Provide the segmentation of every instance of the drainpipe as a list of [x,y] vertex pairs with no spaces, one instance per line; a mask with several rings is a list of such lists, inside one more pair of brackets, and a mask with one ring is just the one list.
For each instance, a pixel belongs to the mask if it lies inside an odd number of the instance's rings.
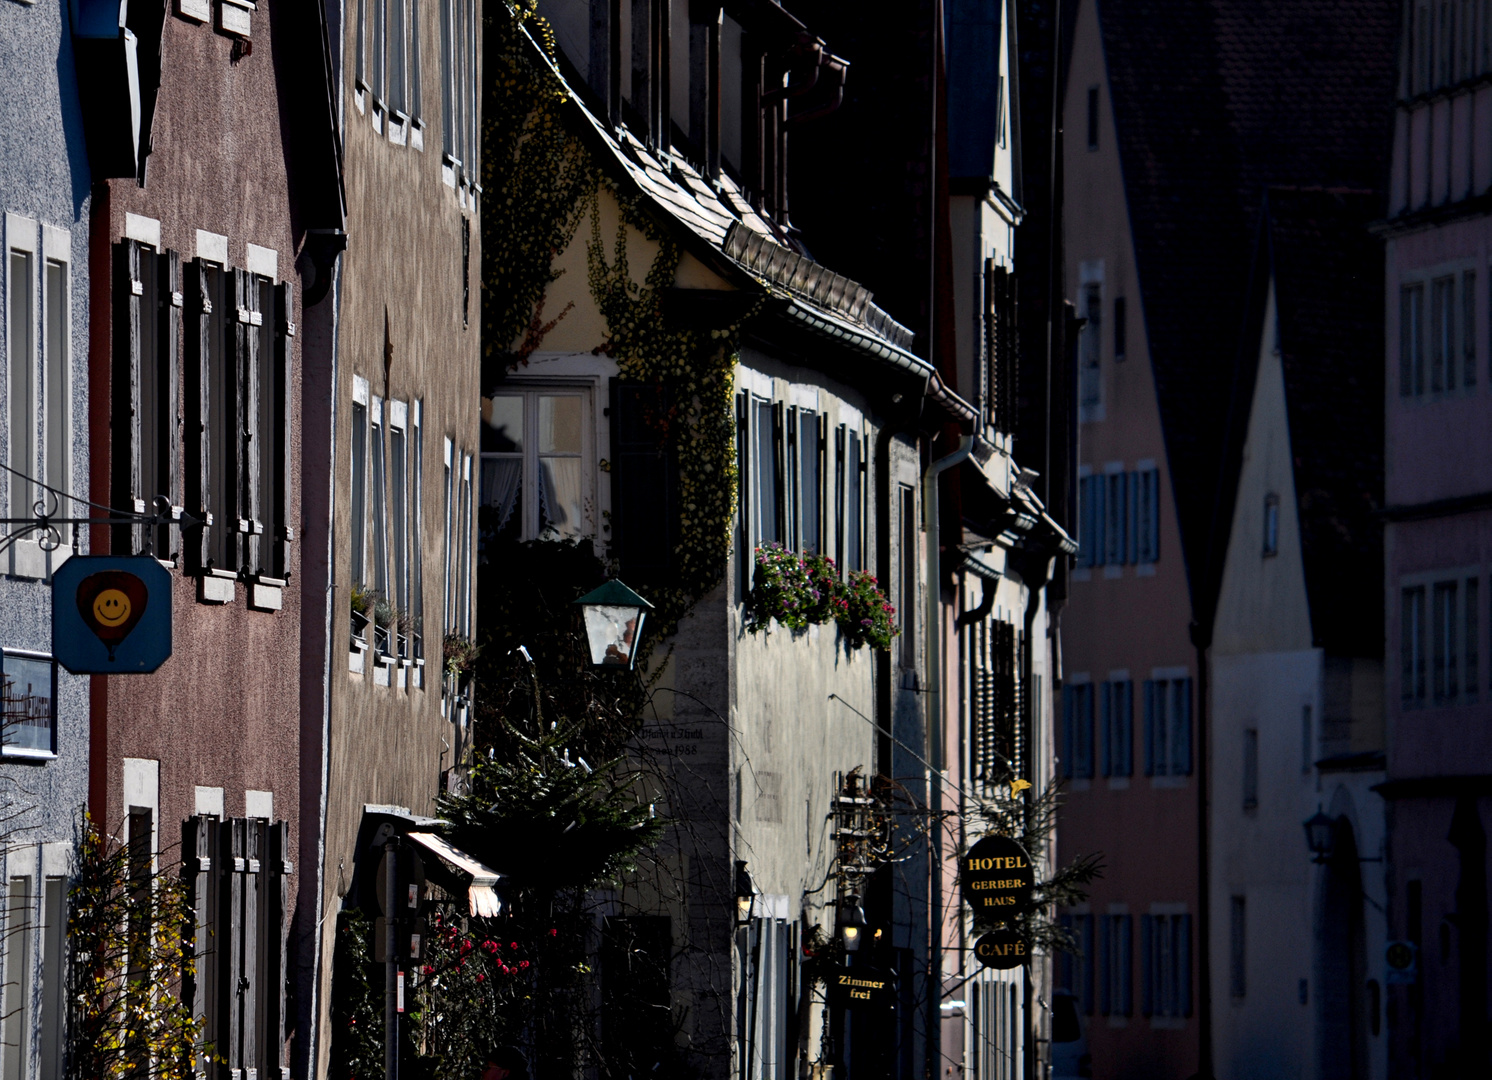
[[[927,741],[924,753],[930,763],[941,772],[945,772],[941,652],[941,558],[939,496],[939,480],[942,473],[960,464],[969,457],[974,445],[973,436],[963,435],[957,450],[932,462],[927,468],[923,481],[924,528],[927,546],[927,596],[926,642],[928,678],[925,689]],[[942,950],[943,912],[942,878],[944,866],[940,830],[935,830],[929,839],[930,877],[929,885],[928,1040],[930,1055],[941,1050],[941,1008],[943,996]],[[929,773],[929,802],[933,810],[942,810],[942,784],[935,784]],[[926,1075],[935,1076],[939,1070],[929,1067]]]

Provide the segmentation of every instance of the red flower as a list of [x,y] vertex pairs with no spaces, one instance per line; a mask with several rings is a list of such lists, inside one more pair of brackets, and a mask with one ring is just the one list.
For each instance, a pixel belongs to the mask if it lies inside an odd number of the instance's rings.
[[477,974],[477,982],[481,983],[485,982],[485,974]]
[[529,967],[530,962],[526,960],[519,961],[519,968],[525,969]]

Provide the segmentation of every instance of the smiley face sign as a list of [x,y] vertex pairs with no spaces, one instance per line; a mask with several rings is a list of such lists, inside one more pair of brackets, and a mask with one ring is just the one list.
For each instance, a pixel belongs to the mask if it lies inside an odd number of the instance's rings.
[[118,673],[155,671],[171,653],[171,581],[169,573],[154,559],[146,557],[73,556],[56,571],[53,578],[53,653],[64,667],[74,673]]
[[78,586],[76,602],[84,621],[114,657],[115,647],[135,629],[148,609],[149,595],[144,582],[135,574],[121,570],[103,570],[85,577]]

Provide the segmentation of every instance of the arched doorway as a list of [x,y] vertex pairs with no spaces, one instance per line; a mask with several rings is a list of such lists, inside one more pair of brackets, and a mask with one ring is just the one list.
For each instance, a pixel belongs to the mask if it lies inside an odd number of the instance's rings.
[[1332,853],[1320,876],[1317,911],[1317,955],[1315,989],[1320,1080],[1366,1080],[1368,1073],[1367,1030],[1365,1003],[1366,957],[1362,884],[1357,844],[1350,820],[1344,815],[1335,820]]

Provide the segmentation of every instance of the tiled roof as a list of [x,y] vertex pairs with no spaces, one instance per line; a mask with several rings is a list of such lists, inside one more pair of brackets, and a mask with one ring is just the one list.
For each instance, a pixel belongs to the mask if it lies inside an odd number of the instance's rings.
[[1242,356],[1251,261],[1264,188],[1267,184],[1336,185],[1381,191],[1388,158],[1397,34],[1397,0],[1097,0],[1151,357],[1195,612],[1210,620],[1230,518],[1234,477],[1224,472],[1224,436],[1236,361]]
[[558,68],[530,36],[530,45],[566,89],[570,106],[588,132],[590,145],[604,148],[637,189],[654,206],[711,247],[744,274],[786,301],[785,312],[812,330],[908,368],[930,375],[932,367],[910,351],[914,335],[871,301],[871,293],[858,284],[832,272],[785,244],[779,230],[751,206],[743,191],[725,174],[713,184],[680,155],[650,148],[625,127],[615,130],[599,119],[567,82]]

